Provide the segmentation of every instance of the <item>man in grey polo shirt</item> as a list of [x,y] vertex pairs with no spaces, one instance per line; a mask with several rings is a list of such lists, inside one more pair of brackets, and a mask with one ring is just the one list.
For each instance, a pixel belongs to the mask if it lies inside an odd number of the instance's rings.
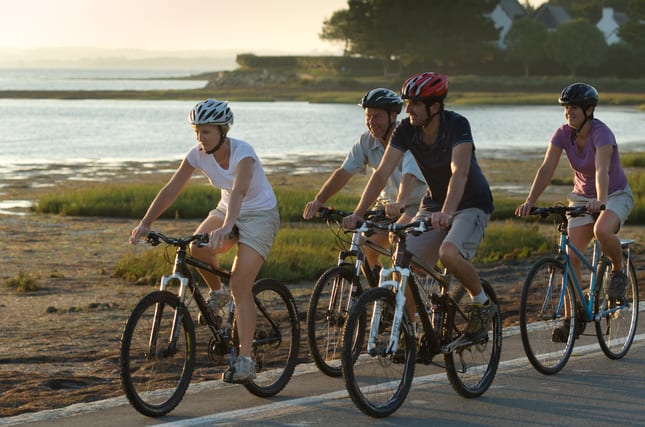
[[[320,208],[324,206],[328,199],[340,191],[356,173],[364,171],[368,165],[373,171],[378,167],[393,131],[398,124],[397,117],[402,109],[403,101],[394,91],[384,88],[377,88],[368,91],[359,104],[364,110],[367,129],[353,146],[341,166],[334,171],[323,185],[314,199],[306,204],[303,214],[304,219],[313,218]],[[396,216],[403,211],[399,221],[406,222],[415,215],[419,207],[419,203],[427,191],[427,186],[413,156],[408,152],[401,160],[387,182],[377,200],[376,205],[385,207],[388,215]],[[369,239],[382,246],[388,245],[387,233],[372,235]],[[373,266],[378,264],[378,253],[365,248],[365,253],[369,264]]]

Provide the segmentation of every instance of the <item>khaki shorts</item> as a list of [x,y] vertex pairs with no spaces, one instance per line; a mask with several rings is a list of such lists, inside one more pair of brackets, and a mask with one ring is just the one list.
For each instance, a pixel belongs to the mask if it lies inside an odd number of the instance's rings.
[[[625,189],[617,191],[609,195],[607,201],[606,210],[610,210],[616,214],[620,219],[621,227],[623,226],[633,207],[634,203],[633,192],[628,184]],[[594,217],[591,215],[585,215],[577,217],[570,217],[568,224],[569,229],[585,225],[594,223]],[[584,206],[592,199],[576,193],[570,193],[567,197],[569,201],[569,206]]]
[[[261,255],[266,260],[280,225],[280,220],[278,206],[270,210],[245,212],[241,213],[236,221],[235,225],[238,229],[239,234],[238,243],[249,246]],[[218,209],[211,210],[209,214],[224,220],[227,213],[222,209]]]
[[[473,208],[467,208],[459,211],[454,215],[451,228],[448,230],[429,231],[417,236],[410,236],[407,241],[407,249],[412,253],[422,258],[432,264],[437,263],[439,247],[445,241],[453,243],[458,249],[464,258],[470,260],[474,257],[479,246],[483,238],[490,216],[481,209]],[[419,211],[413,220],[423,219],[431,216],[431,212],[425,211]]]

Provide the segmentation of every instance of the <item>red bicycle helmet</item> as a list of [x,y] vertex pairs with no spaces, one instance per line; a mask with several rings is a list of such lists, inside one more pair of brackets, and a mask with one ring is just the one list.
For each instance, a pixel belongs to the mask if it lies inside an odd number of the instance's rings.
[[402,99],[419,100],[441,100],[446,97],[448,89],[448,78],[444,75],[432,72],[425,72],[411,76],[411,77],[406,80],[402,87],[401,94]]

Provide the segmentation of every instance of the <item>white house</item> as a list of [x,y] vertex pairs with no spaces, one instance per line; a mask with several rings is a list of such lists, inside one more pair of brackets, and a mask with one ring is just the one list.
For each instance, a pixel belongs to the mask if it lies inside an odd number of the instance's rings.
[[517,0],[501,0],[490,15],[491,20],[494,22],[495,28],[500,31],[500,36],[497,43],[501,48],[505,48],[505,38],[512,25],[514,20],[522,18],[527,15],[525,9],[521,6]]
[[613,8],[603,8],[601,18],[596,25],[598,29],[602,32],[608,45],[619,43],[621,40],[617,33],[620,26],[628,20],[628,16],[624,13],[620,12],[616,12]]

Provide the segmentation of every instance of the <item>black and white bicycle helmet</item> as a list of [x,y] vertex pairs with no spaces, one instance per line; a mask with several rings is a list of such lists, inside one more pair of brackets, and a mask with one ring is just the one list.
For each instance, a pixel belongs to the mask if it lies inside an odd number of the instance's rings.
[[213,124],[218,125],[233,125],[233,114],[227,102],[214,99],[207,99],[195,105],[189,114],[189,122],[193,125]]
[[359,104],[363,109],[368,108],[377,108],[387,110],[385,111],[400,113],[403,105],[403,100],[392,90],[385,88],[375,88],[366,93]]

